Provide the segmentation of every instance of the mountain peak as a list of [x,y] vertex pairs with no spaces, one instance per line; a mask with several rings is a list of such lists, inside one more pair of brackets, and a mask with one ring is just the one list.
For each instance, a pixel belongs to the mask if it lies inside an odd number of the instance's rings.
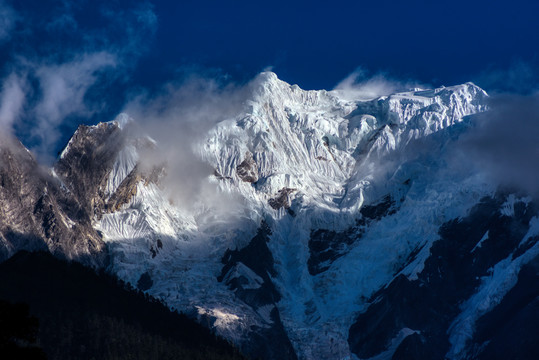
[[268,71],[266,72],[262,72],[257,75],[251,83],[251,87],[253,92],[253,95],[257,96],[274,93],[276,89],[281,87],[284,84],[289,85],[278,78],[278,76],[272,72]]
[[265,71],[258,74],[257,78],[265,82],[274,82],[278,80],[279,80],[277,74],[271,71]]
[[120,129],[124,129],[127,124],[134,122],[134,119],[130,117],[127,113],[122,113],[124,112],[121,113],[113,120],[109,122],[117,125]]

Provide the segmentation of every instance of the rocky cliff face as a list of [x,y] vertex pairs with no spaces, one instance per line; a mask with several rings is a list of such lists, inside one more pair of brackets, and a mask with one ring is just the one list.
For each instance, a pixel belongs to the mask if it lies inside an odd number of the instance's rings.
[[107,194],[107,185],[108,175],[111,171],[116,158],[125,145],[125,136],[115,122],[103,123],[96,126],[80,126],[75,133],[62,153],[59,160],[54,166],[54,170],[81,207],[91,218],[100,218],[106,208]]
[[20,249],[30,250],[47,249],[57,255],[68,259],[77,260],[92,266],[103,266],[105,261],[105,245],[98,233],[93,227],[88,215],[71,196],[60,180],[45,169],[39,166],[28,150],[19,142],[13,139],[3,138],[0,142],[0,237],[1,255],[4,260]]
[[[108,253],[101,234],[95,229],[95,223],[107,212],[115,211],[132,198],[139,182],[157,182],[162,167],[155,167],[148,171],[140,170],[136,165],[136,159],[129,163],[130,169],[113,169],[116,158],[123,155],[129,146],[143,149],[152,146],[151,141],[143,139],[129,140],[127,133],[122,131],[120,121],[90,126],[80,126],[51,170],[39,165],[28,150],[19,141],[4,136],[0,142],[0,168],[1,184],[0,199],[2,212],[0,234],[2,241],[2,258],[6,258],[19,250],[40,250],[47,249],[58,256],[78,261],[94,267],[102,267],[107,265]],[[120,171],[126,172],[125,179],[111,179],[109,175]]]
[[[538,210],[537,205],[527,199],[496,192],[493,196],[482,198],[464,217],[454,219],[443,224],[438,231],[439,239],[431,245],[429,257],[424,263],[422,271],[413,277],[405,276],[406,270],[396,271],[394,279],[370,298],[368,309],[359,315],[349,332],[349,341],[352,351],[361,358],[370,358],[381,353],[391,355],[393,359],[425,358],[444,359],[484,358],[483,349],[491,340],[481,336],[485,332],[482,317],[487,314],[486,318],[503,318],[497,326],[506,323],[512,316],[499,307],[499,302],[518,281],[513,271],[532,261],[537,261],[539,253],[536,232]],[[512,304],[512,311],[521,311],[535,301],[535,296],[518,295],[520,301]],[[404,268],[415,261],[417,256],[423,249],[418,248],[404,264]],[[532,332],[521,337],[523,344],[538,333]]]

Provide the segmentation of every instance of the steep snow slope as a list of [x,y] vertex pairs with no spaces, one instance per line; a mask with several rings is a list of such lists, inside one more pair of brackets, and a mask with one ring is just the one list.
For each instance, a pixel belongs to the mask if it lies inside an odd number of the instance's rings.
[[[453,146],[470,124],[468,116],[485,110],[486,93],[471,83],[439,89],[410,91],[367,101],[345,100],[338,92],[306,91],[279,80],[274,73],[262,73],[250,84],[251,96],[240,113],[214,126],[194,151],[194,156],[215,168],[200,187],[216,195],[214,204],[183,204],[172,201],[162,180],[166,176],[163,167],[144,164],[142,152],[160,150],[150,139],[133,137],[127,115],[121,115],[116,121],[81,130],[86,135],[73,138],[60,159],[75,170],[63,173],[63,181],[75,189],[81,181],[92,189],[90,198],[81,195],[80,201],[95,211],[94,223],[109,247],[112,272],[167,302],[170,306],[192,314],[241,346],[247,353],[268,358],[337,359],[403,352],[400,345],[425,330],[405,324],[397,329],[388,325],[387,332],[379,336],[381,346],[366,350],[360,347],[364,340],[356,337],[357,320],[377,309],[371,303],[399,278],[414,284],[430,271],[431,249],[440,242],[440,229],[456,218],[464,218],[483,197],[493,196],[496,187],[471,170],[456,171],[452,164]],[[477,293],[463,293],[471,306],[455,314],[447,352],[457,359],[461,353],[460,329],[468,313],[479,314],[477,298],[488,292],[488,280]],[[87,177],[76,175],[80,158],[90,157],[98,170],[88,185]],[[532,252],[521,260],[499,265],[496,271],[514,271],[533,257]],[[88,156],[97,149],[106,149],[97,156]],[[112,145],[100,139],[117,138]],[[84,147],[87,153],[72,153]],[[484,238],[481,248],[490,242]]]
[[[284,188],[294,188],[293,197],[301,201],[303,207],[311,207],[324,211],[357,211],[362,204],[364,183],[375,169],[371,168],[377,158],[395,150],[402,150],[411,141],[428,135],[461,121],[464,116],[485,110],[484,101],[487,95],[473,84],[438,89],[397,94],[365,102],[346,101],[338,97],[338,92],[316,91],[305,91],[281,81],[272,73],[263,73],[255,80],[252,100],[248,104],[246,114],[222,123],[212,130],[201,155],[215,166],[219,173],[232,179],[244,196],[265,202]],[[235,168],[250,155],[260,176],[254,187],[248,182],[241,183]]]

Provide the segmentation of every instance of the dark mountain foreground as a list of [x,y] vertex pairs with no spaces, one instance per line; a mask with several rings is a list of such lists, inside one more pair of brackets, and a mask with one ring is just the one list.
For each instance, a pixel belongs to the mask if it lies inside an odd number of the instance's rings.
[[0,351],[2,359],[196,359],[243,359],[244,357],[226,341],[217,337],[208,330],[182,314],[170,311],[160,302],[129,287],[109,274],[96,272],[77,263],[62,261],[45,252],[30,252],[22,251],[0,265]]

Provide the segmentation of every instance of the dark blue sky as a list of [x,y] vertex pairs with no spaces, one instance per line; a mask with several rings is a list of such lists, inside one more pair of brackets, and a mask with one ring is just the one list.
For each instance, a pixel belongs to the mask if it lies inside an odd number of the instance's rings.
[[306,88],[330,88],[360,65],[372,72],[383,71],[400,78],[412,78],[422,82],[447,85],[471,80],[490,68],[504,69],[521,60],[537,67],[539,59],[539,40],[539,1],[416,1],[338,1],[276,1],[268,2],[246,1],[155,1],[155,10],[160,22],[152,49],[151,62],[165,61],[166,65],[191,64],[220,68],[236,76],[249,76],[269,65],[283,79]]
[[78,124],[109,120],[135,95],[145,92],[150,97],[170,81],[179,81],[193,72],[222,82],[246,82],[262,70],[271,69],[282,79],[306,89],[330,89],[360,66],[365,76],[381,74],[392,79],[440,86],[473,81],[490,92],[503,91],[525,93],[537,90],[539,81],[539,1],[409,1],[283,1],[261,2],[257,1],[97,0],[0,0],[0,76],[2,83],[0,98],[0,126],[6,131],[12,131],[37,153],[52,153],[60,149]]

